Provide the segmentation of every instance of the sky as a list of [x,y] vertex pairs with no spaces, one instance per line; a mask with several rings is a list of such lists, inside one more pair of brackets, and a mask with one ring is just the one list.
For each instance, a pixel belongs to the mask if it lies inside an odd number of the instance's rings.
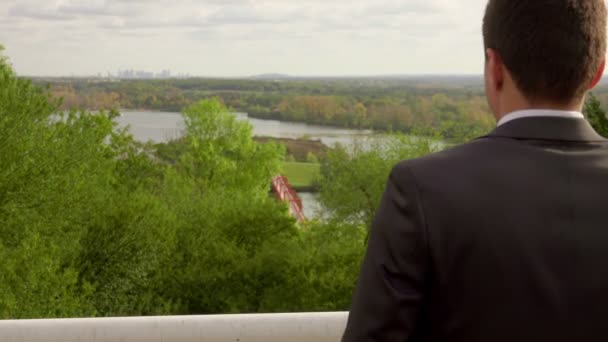
[[4,45],[13,66],[19,74],[30,76],[82,76],[133,69],[157,72],[168,68],[173,74],[184,73],[197,76],[234,77],[276,73],[298,76],[339,76],[465,74],[482,74],[483,63],[481,21],[487,0],[0,0],[0,44]]

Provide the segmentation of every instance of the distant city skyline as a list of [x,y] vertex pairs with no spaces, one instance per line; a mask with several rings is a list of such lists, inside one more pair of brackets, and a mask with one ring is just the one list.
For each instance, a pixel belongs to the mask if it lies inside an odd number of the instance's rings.
[[188,74],[179,73],[177,74],[172,73],[170,69],[164,69],[158,72],[151,71],[145,70],[129,69],[119,70],[115,73],[108,71],[105,74],[100,72],[93,76],[105,78],[133,79],[158,79],[181,78],[187,78],[192,76]]
[[480,75],[483,71],[483,47],[481,35],[481,22],[487,0],[306,0],[1,0],[0,5],[0,40],[16,71],[21,75],[36,76],[92,76],[118,70],[171,70],[175,74],[212,77],[244,77],[272,73],[296,76],[445,75]]

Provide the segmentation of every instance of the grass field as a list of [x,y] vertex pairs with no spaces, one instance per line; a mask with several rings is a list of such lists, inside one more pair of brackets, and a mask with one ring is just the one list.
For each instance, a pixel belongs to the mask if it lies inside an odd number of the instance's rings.
[[285,162],[283,166],[284,175],[287,177],[292,186],[296,189],[309,189],[313,187],[316,179],[320,174],[320,164],[311,163],[289,162]]

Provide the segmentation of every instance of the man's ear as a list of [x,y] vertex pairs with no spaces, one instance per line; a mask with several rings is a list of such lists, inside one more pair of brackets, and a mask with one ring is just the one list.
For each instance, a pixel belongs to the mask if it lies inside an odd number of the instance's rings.
[[487,75],[489,83],[489,86],[496,90],[501,90],[504,82],[504,65],[502,59],[498,53],[493,49],[486,49],[487,69]]
[[595,76],[588,88],[588,90],[595,88],[601,79],[603,75],[605,68],[606,63],[606,59],[604,59],[600,65],[600,66],[597,71]]

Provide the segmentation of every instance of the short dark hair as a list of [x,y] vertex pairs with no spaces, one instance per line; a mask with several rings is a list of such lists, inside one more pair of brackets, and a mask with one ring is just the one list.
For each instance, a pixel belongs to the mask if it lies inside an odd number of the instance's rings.
[[606,51],[606,20],[607,12],[604,0],[489,0],[483,22],[484,47],[496,50],[511,74],[517,86],[531,102],[542,100],[563,104],[582,99],[605,57]]

